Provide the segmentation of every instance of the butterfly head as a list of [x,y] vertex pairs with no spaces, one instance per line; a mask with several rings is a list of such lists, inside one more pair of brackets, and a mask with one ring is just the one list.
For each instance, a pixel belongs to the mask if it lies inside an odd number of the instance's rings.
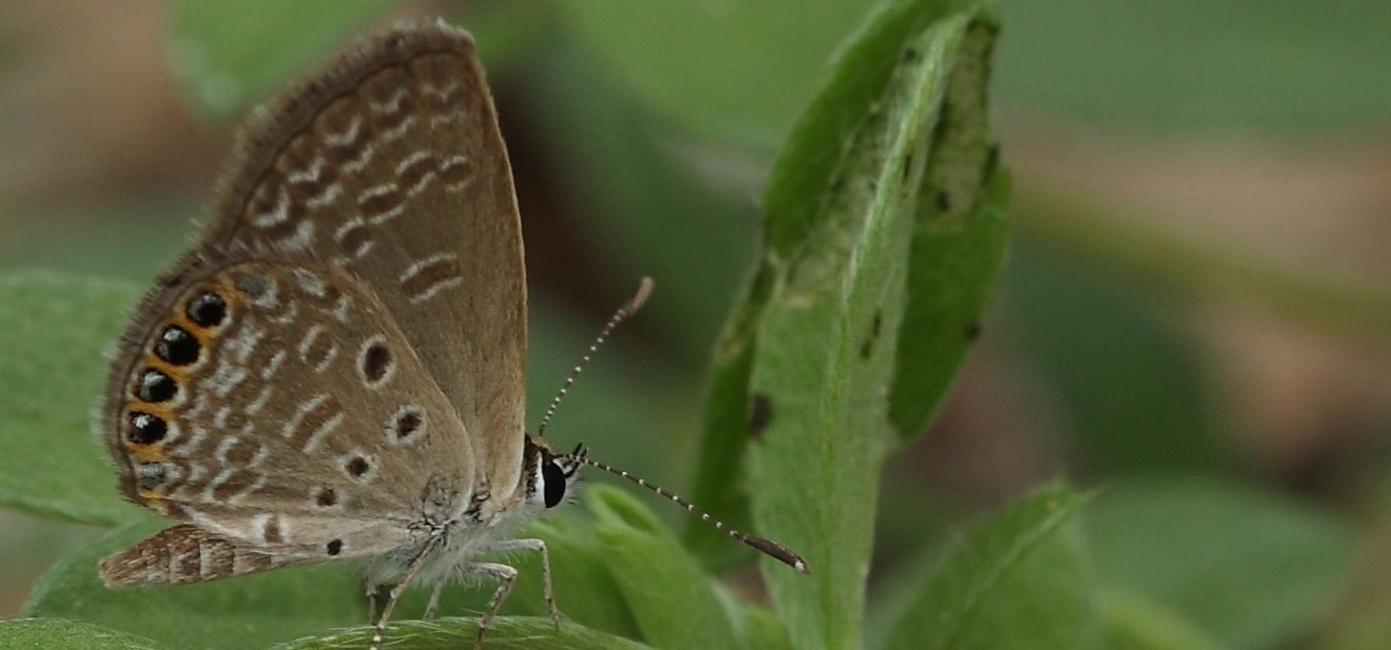
[[526,493],[527,504],[536,507],[553,508],[565,502],[567,496],[571,495],[579,478],[578,470],[582,463],[577,459],[586,453],[583,445],[577,446],[575,451],[568,454],[555,454],[543,438],[528,435],[527,442],[525,475],[527,480]]

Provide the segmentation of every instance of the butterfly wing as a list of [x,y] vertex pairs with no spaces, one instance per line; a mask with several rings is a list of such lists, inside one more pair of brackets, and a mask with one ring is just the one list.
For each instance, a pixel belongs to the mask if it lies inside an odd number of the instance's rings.
[[[104,562],[103,575],[113,584],[212,579],[294,562],[388,553],[422,541],[418,524],[432,515],[453,515],[465,508],[475,468],[460,419],[380,300],[348,272],[309,259],[290,261],[229,257],[218,249],[192,253],[182,272],[144,302],[116,361],[101,426],[121,474],[122,492],[136,502],[199,528],[198,535],[177,525]],[[198,574],[190,574],[194,551],[207,557]],[[166,574],[150,570],[168,559]]]
[[469,435],[457,444],[472,446],[492,495],[504,499],[519,484],[524,436],[526,286],[520,225],[510,168],[491,99],[469,36],[441,22],[398,28],[349,52],[329,70],[271,105],[245,131],[208,236],[211,244],[242,247],[268,257],[308,256],[347,270],[377,296],[457,413]]

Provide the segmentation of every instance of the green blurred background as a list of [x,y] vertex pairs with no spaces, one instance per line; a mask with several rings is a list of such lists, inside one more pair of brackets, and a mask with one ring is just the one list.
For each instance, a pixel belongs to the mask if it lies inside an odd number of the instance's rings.
[[[1054,0],[1004,3],[1004,32],[995,70],[994,116],[1015,181],[1016,236],[1005,277],[978,344],[931,434],[892,460],[880,504],[878,584],[896,579],[925,539],[953,535],[971,517],[1055,475],[1102,489],[1086,519],[1101,604],[1114,617],[1136,611],[1173,613],[1169,626],[1223,648],[1391,648],[1391,280],[1391,11],[1383,1]],[[399,17],[440,14],[474,31],[494,90],[517,178],[532,287],[531,403],[538,412],[603,320],[645,273],[657,279],[654,299],[601,356],[561,410],[551,434],[562,445],[584,438],[598,456],[673,487],[687,486],[693,467],[707,353],[755,251],[761,187],[781,140],[816,87],[829,56],[875,3],[870,0],[501,0],[488,2],[20,0],[0,3],[0,270],[38,267],[146,281],[182,249],[211,193],[235,123],[252,103],[323,60],[351,35]],[[49,564],[95,531],[0,512],[0,616],[17,614],[31,584]]]

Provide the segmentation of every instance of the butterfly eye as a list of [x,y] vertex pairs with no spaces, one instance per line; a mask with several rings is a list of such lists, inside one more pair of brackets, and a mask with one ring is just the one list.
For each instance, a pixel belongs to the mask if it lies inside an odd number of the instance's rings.
[[568,482],[564,470],[555,462],[548,462],[543,464],[544,494],[544,503],[547,508],[552,508],[558,505],[564,498]]

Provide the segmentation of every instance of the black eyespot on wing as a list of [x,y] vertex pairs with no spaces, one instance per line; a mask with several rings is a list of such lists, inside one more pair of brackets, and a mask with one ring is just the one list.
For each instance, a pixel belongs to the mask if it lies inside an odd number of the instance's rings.
[[207,328],[218,326],[223,322],[227,314],[227,306],[224,300],[214,292],[205,292],[191,299],[186,308],[185,313],[189,320],[200,327]]
[[180,327],[171,324],[165,328],[155,343],[154,350],[155,355],[164,361],[176,366],[183,366],[188,365],[198,360],[201,350],[201,344],[192,334]]
[[168,425],[164,420],[152,414],[137,411],[130,414],[126,436],[127,440],[133,444],[144,445],[152,444],[164,439],[168,431]]
[[156,369],[148,368],[143,371],[135,388],[135,394],[140,400],[150,403],[161,403],[172,399],[178,391],[177,383],[168,375]]
[[542,468],[544,483],[544,503],[547,508],[552,508],[558,505],[564,498],[567,487],[567,478],[563,469],[555,461],[543,463]]
[[326,548],[327,554],[330,556],[336,556],[340,554],[342,549],[343,543],[341,539],[333,539],[327,543]]

